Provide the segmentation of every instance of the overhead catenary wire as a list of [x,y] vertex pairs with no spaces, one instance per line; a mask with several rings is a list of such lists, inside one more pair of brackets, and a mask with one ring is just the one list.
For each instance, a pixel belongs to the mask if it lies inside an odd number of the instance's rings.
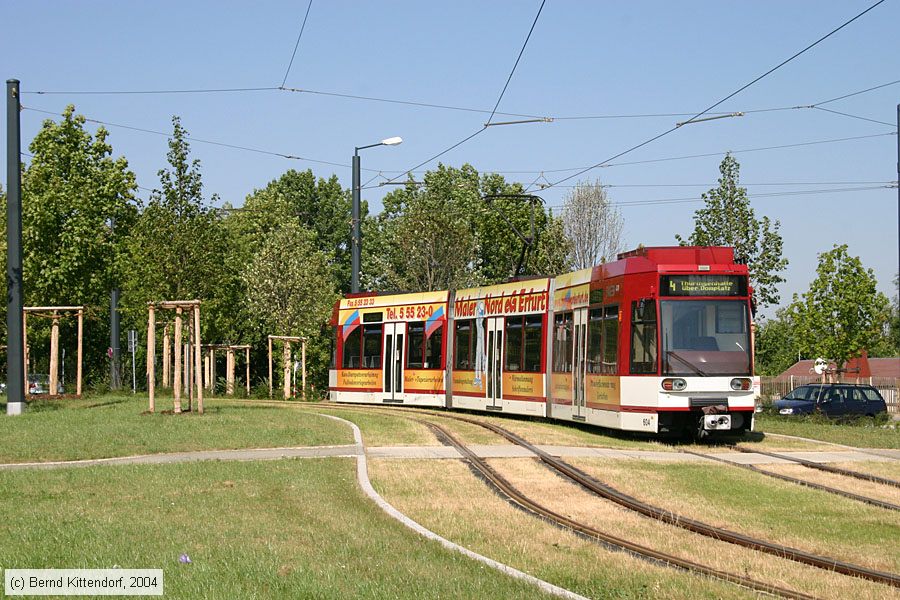
[[[750,183],[740,182],[740,187],[785,186],[814,185],[866,185],[893,186],[898,183],[895,181],[888,180],[886,181],[851,181],[831,182],[827,181],[819,182],[812,181],[798,182],[776,182]],[[690,187],[712,188],[720,185],[716,182],[708,182],[706,183],[671,183],[649,184],[600,184],[599,187],[604,188],[657,188]],[[580,187],[577,185],[561,185],[555,187],[566,188]]]
[[[23,91],[24,94],[52,95],[75,94],[165,94],[270,91],[286,91],[425,107],[488,114],[489,110],[346,94],[307,89],[282,87],[254,87],[191,89],[87,91]],[[817,109],[876,123],[893,124],[821,108],[822,105],[878,90],[898,84],[900,80],[895,80],[848,93],[812,104],[760,109],[748,109],[740,112],[755,113],[803,109]],[[542,117],[524,113],[512,113],[496,111],[495,115],[523,117],[554,121],[578,119],[622,119],[652,117],[679,117],[694,114],[677,112],[611,115]],[[295,156],[289,154],[199,138],[187,138],[191,141],[309,162],[347,168],[348,164]],[[363,167],[362,171],[390,173],[410,173],[471,139],[482,132],[483,128],[409,170],[400,171],[384,170]],[[591,167],[578,167],[536,170],[492,170],[484,171],[501,174],[516,174],[559,173],[584,170]],[[119,124],[88,118],[89,122],[158,135],[170,136],[168,133],[130,125]],[[723,152],[700,155],[693,155],[654,160],[680,160],[684,158],[702,158]],[[791,145],[732,151],[733,153],[791,147]],[[22,106],[23,110],[29,110],[55,115],[60,113]],[[836,141],[861,138],[841,138]],[[811,143],[830,143],[831,139],[825,141]],[[643,164],[639,162],[617,164]],[[706,114],[730,114],[726,113],[710,113]]]
[[[799,190],[752,194],[748,194],[748,198],[765,198],[774,197],[856,192],[897,188],[900,182],[896,181],[858,181],[856,182],[781,182],[759,183],[742,183],[742,187],[757,186],[825,185],[856,185],[860,187],[853,187],[834,189]],[[610,206],[647,206],[699,202],[703,200],[700,196],[689,196],[687,197],[611,202]],[[609,184],[601,187],[677,187],[682,186],[699,187],[708,187],[716,184]],[[234,212],[261,212],[265,209],[238,206],[212,207],[215,211],[227,213]],[[135,184],[135,188],[154,194],[159,193],[159,189],[151,188]],[[564,203],[547,203],[546,208],[564,208]],[[22,156],[33,159],[34,155],[22,152]],[[370,179],[369,183],[379,176],[383,178],[383,174],[379,173]],[[576,187],[574,186],[556,186],[560,187]]]
[[[881,185],[842,188],[834,189],[824,189],[796,190],[766,193],[748,194],[747,198],[765,198],[825,194],[846,193],[890,189],[897,187],[895,181]],[[700,202],[704,200],[699,196],[690,196],[686,197],[625,201],[610,202],[610,206],[618,207],[625,206],[648,206]],[[547,204],[547,208],[564,208],[564,203]]]
[[[805,53],[863,16],[884,2],[886,0],[878,0],[877,2],[840,25],[793,55],[714,103],[690,119],[686,123],[702,116],[753,85]],[[559,184],[579,176],[591,170],[645,146],[681,128],[674,126],[652,137],[589,167],[557,181],[553,185]]]
[[526,48],[544,7],[546,0],[542,0],[542,1],[524,42],[500,94],[493,108],[487,121],[488,125],[491,122],[503,98],[515,72],[518,66],[522,56]]
[[[896,131],[882,133],[811,141],[734,150],[730,149],[698,154],[671,156],[645,160],[614,163],[602,164],[602,168],[673,161],[721,156],[727,153],[734,154],[796,148],[808,146],[877,138],[897,135]],[[533,170],[485,169],[482,173],[518,175],[549,174],[584,170],[590,168],[583,166],[561,168]]]
[[873,91],[900,83],[900,80],[895,80],[890,82],[889,82],[846,94],[826,100],[815,103],[816,106],[819,106],[848,98]]
[[[352,94],[301,88],[283,87],[282,91],[297,93],[325,96],[356,100],[395,104],[454,111],[467,112],[485,114],[490,114],[492,110],[441,104],[430,103],[410,100],[391,99],[379,97],[356,95]],[[546,118],[542,116],[522,113],[515,113],[496,111],[494,115],[528,118]]]
[[[350,168],[348,164],[322,160],[251,147],[188,136],[184,136],[187,141],[206,144],[266,155],[275,156],[282,158],[345,168]],[[171,138],[173,133],[155,130],[90,118],[83,115],[86,122],[112,127]],[[23,105],[22,110],[57,116],[63,113],[30,107]]]
[[[88,95],[193,94],[234,93],[241,92],[279,91],[339,98],[362,101],[394,104],[441,110],[489,114],[493,111],[487,109],[425,102],[421,101],[370,96],[307,88],[286,87],[282,85],[277,87],[265,87],[190,89],[130,90],[92,90],[66,91],[54,90],[32,91],[23,90],[21,94],[50,95]],[[545,119],[552,122],[579,120],[603,120],[688,117],[697,114],[694,112],[667,112],[620,114],[576,115],[562,115],[513,112],[506,112],[497,110],[495,115],[533,119]],[[895,80],[838,96],[827,100],[814,103],[753,109],[746,109],[739,111],[748,114],[811,109],[833,102],[899,84],[900,80]],[[725,115],[729,112],[706,112],[711,115]]]
[[889,126],[893,126],[895,124],[887,122],[860,116],[852,114],[845,112],[837,111],[813,105],[812,108],[822,111],[834,114],[848,117],[860,120]]
[[137,95],[192,94],[237,93],[250,92],[273,91],[279,90],[278,86],[268,86],[264,87],[244,87],[222,88],[166,89],[136,90],[53,90],[23,91],[22,94],[46,95]]
[[289,64],[287,68],[282,82],[280,87],[284,86],[290,73],[293,63],[303,35],[312,4],[312,0],[309,0],[306,12],[304,17],[302,23]]
[[388,183],[392,182],[402,176],[403,173],[410,172],[423,166],[451,151],[479,135],[487,129],[499,106],[511,81],[540,16],[546,1],[542,0],[541,4],[539,8],[520,51],[503,88],[486,123],[478,130],[424,161],[394,177],[388,180]]
[[[664,157],[639,161],[606,164],[603,168],[610,167],[643,164],[719,156],[729,152],[733,154],[795,148],[814,145],[836,143],[898,135],[895,131],[885,133],[818,140],[812,141],[752,148],[720,151],[698,154]],[[345,168],[349,168],[348,164],[298,156],[274,151],[188,136],[189,141],[294,160]],[[582,170],[584,166],[571,167],[552,169],[528,170],[501,169],[483,170],[482,173],[489,173],[513,175],[539,175],[529,186],[530,187],[542,178],[548,184],[552,183],[544,175]],[[171,138],[172,133],[85,117],[86,122],[122,129]],[[372,189],[379,186],[368,185],[380,174],[389,184],[398,178],[387,179],[384,173],[417,173],[418,166],[408,171],[396,171],[371,168],[361,168],[377,175],[361,189]],[[60,112],[45,110],[22,105],[22,110],[55,116],[60,116]],[[457,146],[455,145],[440,154],[445,154]],[[662,187],[678,187],[677,183]],[[816,185],[825,185],[825,183],[811,182]],[[557,184],[552,187],[570,187]],[[468,141],[474,135],[459,142]],[[483,128],[477,132],[482,133]]]

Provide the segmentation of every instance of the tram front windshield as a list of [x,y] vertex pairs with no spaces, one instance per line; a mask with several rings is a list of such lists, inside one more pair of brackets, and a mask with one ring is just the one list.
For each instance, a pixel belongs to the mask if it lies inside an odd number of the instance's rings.
[[664,375],[703,376],[751,375],[751,363],[748,309],[746,300],[685,300],[660,300],[662,366]]

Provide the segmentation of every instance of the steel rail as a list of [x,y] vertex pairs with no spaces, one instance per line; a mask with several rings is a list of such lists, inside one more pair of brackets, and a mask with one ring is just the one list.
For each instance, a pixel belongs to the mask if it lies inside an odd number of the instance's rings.
[[515,434],[499,426],[455,415],[446,415],[450,418],[481,426],[530,451],[537,455],[541,461],[583,487],[599,496],[644,515],[706,536],[820,568],[893,586],[900,587],[900,575],[877,570],[835,559],[809,553],[802,550],[756,538],[711,525],[646,503],[615,489],[560,459],[554,457]]
[[689,450],[681,450],[681,452],[730,465],[780,480],[841,496],[874,506],[900,512],[900,506],[886,501],[858,494],[841,489],[765,470],[753,465],[734,462],[725,458]]
[[551,522],[601,543],[651,561],[728,582],[759,592],[790,599],[807,600],[814,598],[810,595],[720,570],[686,559],[658,551],[599,530],[558,513],[546,507],[527,496],[444,428],[434,423],[420,419],[412,418],[428,427],[454,447],[475,470],[507,499],[527,511]]
[[894,487],[900,488],[900,481],[860,472],[836,467],[798,458],[776,453],[753,449],[746,448],[736,445],[732,448],[744,453],[754,453],[797,463],[809,468],[842,475],[858,479],[877,483]]

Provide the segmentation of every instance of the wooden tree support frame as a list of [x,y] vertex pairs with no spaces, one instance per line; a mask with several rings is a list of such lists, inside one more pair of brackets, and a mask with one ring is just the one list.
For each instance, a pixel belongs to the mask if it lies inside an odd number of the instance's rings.
[[[188,301],[165,301],[148,303],[147,366],[147,373],[149,404],[149,412],[155,412],[155,332],[156,310],[175,310],[174,333],[174,351],[173,412],[177,414],[182,412],[181,402],[182,382],[182,351],[183,314],[187,309],[189,328],[193,333],[194,377],[197,396],[197,411],[203,414],[202,359],[202,349],[200,331],[200,300],[190,300]],[[184,357],[186,365],[190,365],[190,357],[185,344]]]
[[77,316],[77,361],[76,390],[75,397],[80,398],[82,393],[84,306],[47,306],[43,307],[23,307],[23,322],[24,366],[24,394],[28,398],[28,366],[29,356],[27,338],[27,323],[29,314],[36,317],[52,319],[50,347],[49,382],[48,397],[62,397],[69,396],[57,394],[59,382],[59,322],[62,317]]
[[283,398],[288,400],[291,396],[291,382],[292,378],[291,359],[291,343],[302,343],[302,349],[301,361],[302,367],[302,398],[306,400],[306,346],[307,338],[294,336],[278,336],[268,335],[268,358],[269,380],[269,397],[273,398],[273,341],[278,341],[282,342],[283,348]]
[[235,352],[243,350],[245,354],[245,386],[247,395],[250,396],[250,345],[242,344],[206,344],[201,348],[207,350],[204,367],[206,386],[211,396],[215,391],[215,373],[216,369],[215,362],[215,350],[225,350],[226,354],[226,395],[233,395],[235,390],[235,377],[236,363]]

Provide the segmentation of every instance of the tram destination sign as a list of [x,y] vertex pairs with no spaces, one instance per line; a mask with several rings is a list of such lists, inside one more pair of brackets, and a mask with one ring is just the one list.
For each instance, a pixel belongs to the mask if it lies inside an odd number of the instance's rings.
[[666,275],[661,277],[661,295],[666,296],[745,296],[747,292],[747,286],[746,277],[737,275],[717,275],[695,274],[693,275]]

